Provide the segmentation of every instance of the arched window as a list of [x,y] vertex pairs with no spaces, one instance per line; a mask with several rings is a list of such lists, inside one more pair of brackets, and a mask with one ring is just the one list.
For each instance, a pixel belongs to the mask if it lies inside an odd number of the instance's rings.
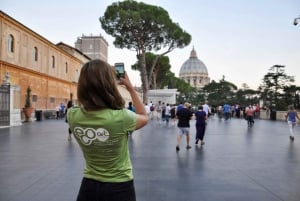
[[55,58],[56,57],[52,56],[52,62],[51,60],[52,66],[52,68],[55,68]]
[[15,52],[14,51],[14,47],[15,43],[13,35],[10,34],[8,37],[8,51],[11,53]]
[[68,63],[66,61],[65,66],[66,73],[68,73]]
[[38,48],[36,47],[34,47],[33,53],[34,61],[38,61]]

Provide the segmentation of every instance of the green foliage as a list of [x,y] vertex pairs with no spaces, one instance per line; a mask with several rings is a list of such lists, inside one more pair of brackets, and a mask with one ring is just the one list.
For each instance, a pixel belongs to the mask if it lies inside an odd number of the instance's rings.
[[31,88],[28,86],[26,90],[25,100],[25,104],[24,107],[26,108],[30,108],[31,106]]
[[[166,56],[161,56],[148,52],[144,55],[146,56],[146,67],[149,83],[149,88],[152,89],[161,89],[165,87],[168,83],[170,78],[175,76],[174,75],[174,74],[169,71],[171,67],[169,62],[169,58]],[[140,63],[137,61],[132,67],[133,70],[137,70],[141,72],[141,66],[137,63]],[[154,64],[157,58],[158,57],[156,56],[160,56],[155,65]],[[153,72],[151,75],[151,68]],[[153,65],[153,69],[152,68]]]
[[235,94],[235,90],[237,90],[237,86],[232,83],[225,80],[224,77],[218,82],[214,81],[214,80],[203,88],[203,93],[206,94],[208,103],[211,105],[216,105],[214,106],[221,105],[222,105],[226,103],[231,104],[236,104],[233,102]]
[[[278,110],[283,109],[284,105],[282,100],[284,92],[285,89],[289,88],[289,87],[294,81],[294,77],[292,76],[288,76],[285,72],[285,66],[281,65],[275,65],[271,67],[270,67],[269,71],[263,78],[263,83],[259,86],[259,90],[261,95],[261,97],[267,105],[273,107]],[[287,102],[285,105],[288,104]]]
[[159,59],[155,59],[150,69],[147,69],[145,52],[158,51],[165,48],[167,50],[159,56],[162,56],[170,52],[176,48],[182,48],[188,45],[191,40],[191,36],[186,32],[176,23],[172,22],[167,11],[160,7],[146,4],[142,2],[138,2],[131,0],[129,1],[116,2],[107,7],[104,16],[100,17],[100,22],[103,29],[108,34],[114,37],[115,39],[113,43],[118,48],[125,48],[136,51],[138,60],[138,68],[140,68],[143,91],[144,97],[143,95],[144,102],[147,101],[147,93],[150,85],[154,84],[148,79],[151,78],[154,71],[154,67]]
[[294,107],[298,109],[300,105],[299,104],[299,97],[300,87],[298,87],[295,85],[291,85],[289,86],[285,86],[283,90],[284,92],[281,97],[280,99],[285,103],[284,106],[286,109],[284,110],[288,109],[289,106],[294,105]]
[[120,2],[116,2],[109,6],[107,8],[103,16],[99,19],[102,27],[107,33],[115,37],[114,45],[119,48],[136,49],[139,55],[142,51],[157,51],[164,47],[169,46],[173,48],[179,47],[180,48],[184,47],[190,43],[191,36],[180,28],[178,24],[172,22],[167,11],[160,7],[146,4],[142,2],[130,1],[124,1]]
[[259,102],[259,91],[254,90],[250,89],[240,89],[236,92],[235,96],[234,103],[237,103],[243,106],[251,105],[256,104]]

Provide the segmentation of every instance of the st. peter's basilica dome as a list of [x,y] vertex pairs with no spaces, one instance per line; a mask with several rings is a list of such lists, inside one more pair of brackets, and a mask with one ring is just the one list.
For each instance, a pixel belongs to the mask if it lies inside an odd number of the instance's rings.
[[210,79],[208,76],[208,72],[207,68],[204,63],[200,60],[198,58],[196,52],[193,47],[190,56],[190,58],[184,62],[180,69],[179,73],[179,77],[192,86],[197,88],[201,88],[210,83]]

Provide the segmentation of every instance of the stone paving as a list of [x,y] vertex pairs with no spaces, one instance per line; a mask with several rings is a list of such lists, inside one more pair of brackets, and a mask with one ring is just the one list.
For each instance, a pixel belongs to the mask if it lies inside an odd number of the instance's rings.
[[[287,123],[282,121],[256,120],[253,128],[247,128],[246,121],[242,119],[221,120],[212,118],[208,123],[204,146],[194,146],[195,133],[194,120],[191,121],[192,149],[186,150],[185,139],[181,143],[181,150],[177,153],[175,149],[177,130],[175,126],[167,128],[165,124],[158,124],[154,119],[144,128],[133,133],[129,140],[129,144],[134,171],[136,192],[138,201],[300,201],[300,127],[296,127],[296,135],[294,143],[289,140],[289,132]],[[26,123],[21,126],[0,129],[0,201],[75,201],[82,176],[84,161],[78,145],[75,140],[67,141],[67,124],[62,120],[44,120],[36,122]]]

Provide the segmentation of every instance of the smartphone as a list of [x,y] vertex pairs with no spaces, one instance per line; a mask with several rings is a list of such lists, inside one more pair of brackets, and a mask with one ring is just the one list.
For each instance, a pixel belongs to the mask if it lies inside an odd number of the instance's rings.
[[115,63],[115,67],[116,75],[117,79],[120,79],[122,76],[124,79],[125,75],[125,72],[124,63]]

